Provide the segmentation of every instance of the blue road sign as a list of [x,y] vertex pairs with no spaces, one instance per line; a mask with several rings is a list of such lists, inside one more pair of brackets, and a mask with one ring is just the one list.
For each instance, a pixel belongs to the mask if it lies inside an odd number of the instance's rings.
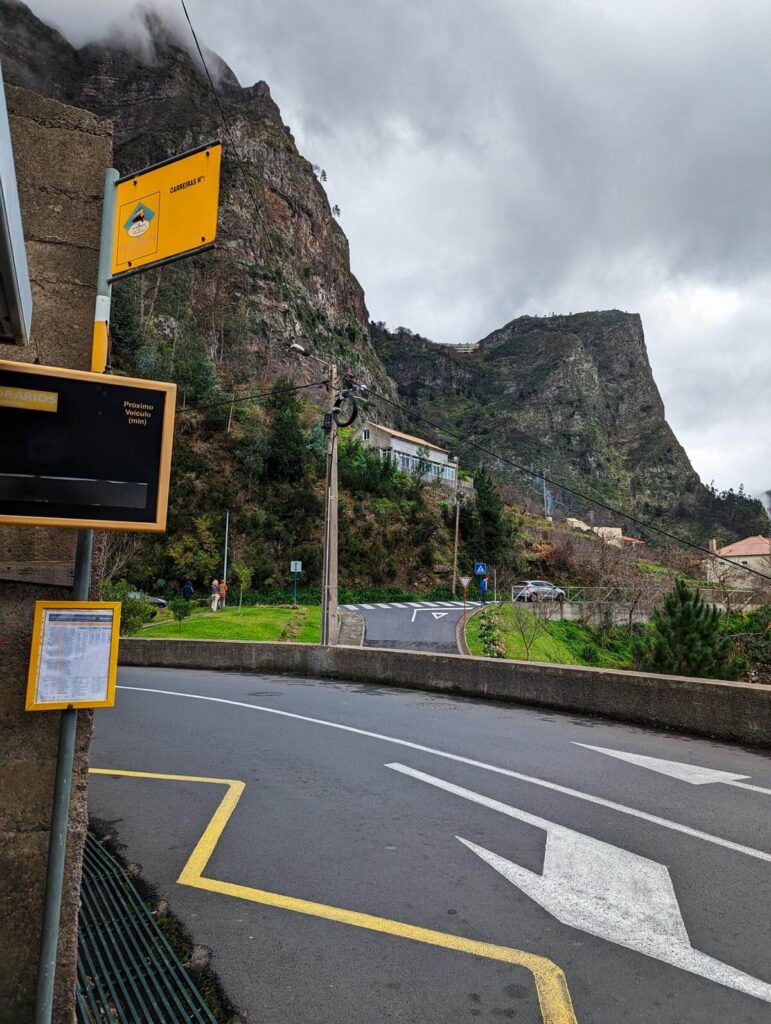
[[487,575],[487,567],[486,563],[476,562],[474,567],[474,571],[475,575],[479,576],[483,576]]

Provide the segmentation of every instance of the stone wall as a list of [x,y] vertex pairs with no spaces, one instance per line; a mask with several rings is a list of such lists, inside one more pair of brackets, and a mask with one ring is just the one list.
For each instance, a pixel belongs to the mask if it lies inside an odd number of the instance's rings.
[[[69,598],[76,531],[0,526],[0,1024],[26,1024],[33,1021],[41,919],[60,713],[27,713],[23,710],[35,600]],[[22,89],[7,87],[6,91],[33,294],[32,342],[25,348],[0,344],[1,359],[32,362],[38,354],[42,363],[72,368],[89,369],[104,171],[112,163],[112,130],[109,122]],[[59,1024],[73,1022],[77,918],[82,844],[87,823],[86,796],[91,713],[80,711],[62,917],[54,1019]]]
[[771,686],[623,671],[361,647],[324,647],[307,644],[133,638],[121,640],[120,663],[127,666],[183,668],[216,671],[263,672],[374,683],[546,707],[574,713],[594,715],[723,740],[771,747]]

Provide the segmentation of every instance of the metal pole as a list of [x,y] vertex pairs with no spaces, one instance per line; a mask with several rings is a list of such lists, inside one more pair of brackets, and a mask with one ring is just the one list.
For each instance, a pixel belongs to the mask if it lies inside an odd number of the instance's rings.
[[497,568],[493,566],[494,586],[494,603],[497,603]]
[[336,627],[338,580],[337,550],[338,546],[337,431],[337,425],[332,414],[337,392],[337,367],[330,364],[328,413],[328,431],[325,491],[325,509],[323,555],[321,643],[325,646],[334,645],[336,638]]
[[[54,989],[69,816],[72,775],[77,728],[77,709],[69,708],[61,712],[58,749],[49,845],[35,1014],[35,1024],[50,1024],[52,1017]],[[73,593],[73,600],[88,600],[93,544],[93,529],[78,530]]]
[[296,572],[295,572],[293,575],[294,579],[293,588],[293,603],[296,607],[297,603],[298,575]]
[[223,580],[227,581],[228,557],[229,520],[229,510],[226,510],[225,533],[223,567]]
[[109,349],[109,330],[111,295],[111,275],[116,197],[116,183],[120,174],[115,168],[108,168],[105,173],[97,284],[92,343],[91,370],[98,373],[105,372],[108,363]]
[[542,471],[543,490],[544,512],[544,517],[547,518],[548,516],[548,510],[547,493],[545,473],[545,467]]

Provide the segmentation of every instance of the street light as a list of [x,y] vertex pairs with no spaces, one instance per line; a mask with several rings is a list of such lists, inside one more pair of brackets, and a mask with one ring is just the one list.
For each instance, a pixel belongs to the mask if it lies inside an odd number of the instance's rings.
[[328,390],[328,408],[324,418],[324,428],[327,434],[327,441],[323,546],[321,640],[322,646],[333,646],[337,638],[338,582],[338,509],[337,436],[338,420],[335,414],[338,409],[338,373],[336,365],[316,357],[295,341],[289,346],[289,350],[320,363],[329,369]]

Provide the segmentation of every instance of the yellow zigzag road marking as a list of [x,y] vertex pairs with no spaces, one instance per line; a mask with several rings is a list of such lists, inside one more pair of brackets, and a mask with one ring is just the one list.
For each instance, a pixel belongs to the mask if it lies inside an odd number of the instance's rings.
[[521,950],[470,939],[368,914],[204,877],[203,872],[245,788],[244,782],[238,780],[93,768],[90,773],[113,776],[225,785],[227,791],[178,877],[178,884],[227,895],[266,905],[443,948],[512,964],[527,969],[533,975],[544,1024],[578,1024],[563,971],[548,958]]

